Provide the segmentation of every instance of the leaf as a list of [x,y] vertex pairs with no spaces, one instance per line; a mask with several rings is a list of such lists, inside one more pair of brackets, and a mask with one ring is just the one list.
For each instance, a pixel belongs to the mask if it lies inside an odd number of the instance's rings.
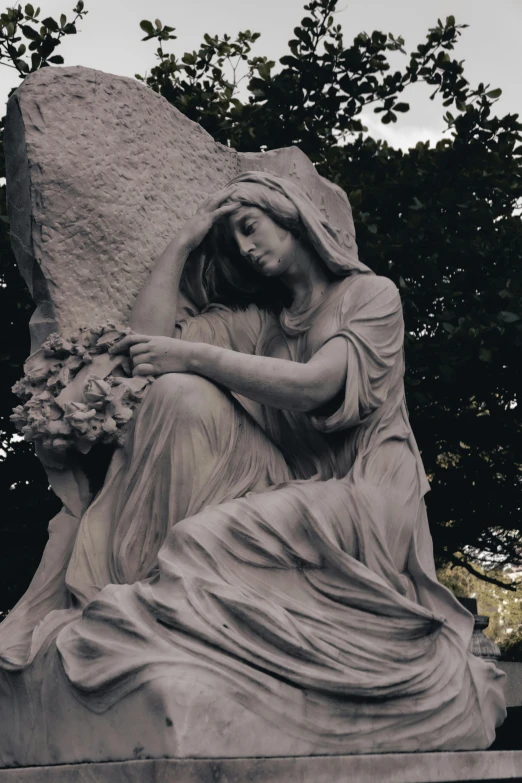
[[425,205],[415,196],[413,197],[414,203],[414,205],[408,208],[415,211],[423,209]]
[[359,206],[362,202],[362,189],[357,189],[350,192],[349,197],[349,202],[352,207]]
[[409,111],[410,107],[411,106],[407,103],[398,103],[393,106],[394,111],[405,112]]
[[163,26],[162,27],[162,23],[159,19],[155,19],[155,25],[158,31],[161,31]]
[[50,62],[54,64],[63,64],[64,62],[64,58],[60,55],[55,55],[53,56],[48,58],[48,62]]
[[30,17],[34,17],[34,7],[30,4],[26,4],[24,10],[26,15]]
[[443,322],[443,326],[444,330],[450,334],[452,334],[456,331],[455,327],[451,324],[447,322]]
[[151,22],[146,20],[142,20],[141,22],[140,20],[140,28],[145,32],[151,36],[154,32],[154,28]]
[[23,60],[17,59],[16,61],[15,59],[15,64],[22,72],[27,73],[30,71],[28,63]]
[[499,318],[506,323],[510,323],[515,322],[520,320],[520,316],[512,312],[508,311],[501,311],[499,314]]
[[61,14],[60,19],[60,26],[63,28],[67,22],[67,18],[65,14]]
[[486,93],[486,96],[493,99],[499,98],[502,94],[502,90],[499,88],[493,90]]
[[491,362],[493,355],[491,349],[486,348],[481,346],[479,354],[479,359],[484,362]]
[[51,31],[55,32],[59,30],[59,27],[56,21],[51,17],[48,17],[43,20],[42,20],[41,24]]

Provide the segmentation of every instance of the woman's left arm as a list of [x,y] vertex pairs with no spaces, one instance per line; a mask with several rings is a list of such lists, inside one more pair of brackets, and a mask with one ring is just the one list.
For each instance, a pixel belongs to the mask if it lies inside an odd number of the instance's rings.
[[347,354],[346,341],[341,337],[332,338],[306,363],[295,362],[290,360],[250,355],[204,343],[192,343],[167,337],[149,337],[145,335],[128,335],[118,345],[114,352],[129,351],[134,363],[134,375],[158,375],[174,372],[186,372],[200,375],[248,398],[271,407],[297,411],[311,411],[331,400],[344,386],[346,379],[346,364]]
[[188,371],[204,376],[250,399],[272,407],[297,411],[311,411],[329,401],[344,387],[346,379],[346,341],[341,337],[330,340],[306,363],[295,362],[290,360],[243,354],[209,345],[199,344],[192,357]]

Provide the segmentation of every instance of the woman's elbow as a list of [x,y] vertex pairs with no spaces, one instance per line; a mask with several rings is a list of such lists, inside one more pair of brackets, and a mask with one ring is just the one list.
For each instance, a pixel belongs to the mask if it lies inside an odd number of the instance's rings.
[[311,377],[305,379],[300,391],[299,398],[299,410],[303,412],[310,412],[318,409],[331,402],[344,388],[346,380],[346,373],[332,372],[328,372],[316,373],[315,368]]
[[301,389],[299,394],[296,397],[296,405],[295,409],[301,412],[310,412],[319,408],[328,402],[335,396],[335,391],[331,392],[324,383],[318,382],[309,385]]

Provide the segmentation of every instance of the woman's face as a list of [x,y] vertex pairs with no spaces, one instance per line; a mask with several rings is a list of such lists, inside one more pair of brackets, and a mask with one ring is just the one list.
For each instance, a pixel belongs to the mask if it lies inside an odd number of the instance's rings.
[[279,276],[285,273],[295,258],[298,240],[287,230],[278,225],[262,210],[253,206],[241,206],[229,219],[232,232],[240,252],[255,269],[266,277]]

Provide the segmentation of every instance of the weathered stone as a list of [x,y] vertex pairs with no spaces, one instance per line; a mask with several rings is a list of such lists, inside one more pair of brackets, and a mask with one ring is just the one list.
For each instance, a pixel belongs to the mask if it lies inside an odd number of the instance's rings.
[[96,322],[125,320],[132,303],[156,257],[195,210],[199,202],[240,172],[255,169],[289,176],[305,189],[339,234],[344,245],[356,254],[355,235],[350,207],[344,192],[318,175],[308,158],[295,147],[266,153],[242,154],[215,142],[209,134],[140,82],[81,67],[45,68],[29,76],[8,102],[5,137],[8,203],[14,252],[37,307],[31,322],[33,351],[54,330],[63,332]]
[[6,770],[0,770],[0,783],[116,783],[220,783],[341,783],[432,783],[515,780],[522,778],[522,751],[484,752],[393,754],[382,755],[263,759],[151,760],[120,762],[101,764],[85,764]]
[[497,666],[506,673],[507,677],[505,690],[507,707],[522,707],[522,662],[518,661],[509,662],[507,661],[500,661]]
[[[485,749],[505,716],[502,672],[468,652],[474,620],[436,581],[423,496],[429,487],[408,419],[404,393],[404,332],[400,294],[395,285],[358,261],[347,197],[320,177],[298,149],[242,156],[220,145],[139,83],[82,69],[47,70],[30,78],[11,103],[7,174],[16,251],[39,306],[37,344],[47,330],[124,319],[150,265],[202,198],[235,176],[221,238],[208,231],[222,211],[200,212],[160,257],[131,314],[134,333],[118,344],[120,353],[130,350],[135,373],[157,376],[137,410],[130,440],[115,451],[103,487],[91,502],[76,475],[72,449],[56,469],[66,509],[56,519],[42,565],[28,591],[1,626],[0,635],[0,762],[5,766],[170,758],[188,759],[177,771],[197,779],[306,780],[364,779],[369,763],[342,770],[337,761],[297,761],[297,756]],[[81,343],[83,368],[72,379],[59,364],[71,349],[55,338],[39,352],[61,356],[51,375],[32,356],[31,389],[41,381],[61,393],[54,404],[45,388],[32,412],[36,434],[62,435],[61,414],[84,436],[103,398],[117,413],[107,378],[119,354],[93,356]],[[186,261],[198,305],[215,295],[217,307],[179,324],[178,339],[171,339],[179,272]],[[244,759],[238,766],[203,761],[204,757]],[[97,370],[90,392],[84,383],[86,371]],[[457,774],[474,779],[474,760]],[[93,422],[93,442],[104,429]],[[313,361],[324,346],[324,364]]]

